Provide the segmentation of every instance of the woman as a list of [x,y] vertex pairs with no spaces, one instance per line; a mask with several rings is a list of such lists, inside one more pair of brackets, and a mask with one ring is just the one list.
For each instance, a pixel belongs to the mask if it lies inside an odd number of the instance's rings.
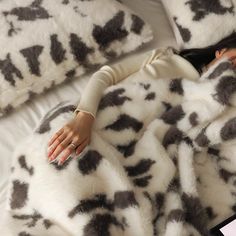
[[207,48],[199,49],[194,49],[184,50],[178,53],[172,48],[163,48],[150,51],[132,59],[128,58],[112,66],[104,66],[93,75],[88,83],[78,106],[75,111],[75,117],[57,132],[53,135],[48,144],[48,158],[50,162],[54,162],[60,153],[61,155],[58,165],[62,165],[69,156],[75,151],[77,155],[82,152],[85,147],[89,144],[92,126],[96,116],[96,113],[102,94],[106,88],[119,82],[134,73],[140,73],[140,76],[149,77],[151,73],[156,78],[173,77],[185,77],[194,80],[198,79],[201,73],[205,71],[216,62],[223,57],[227,57],[234,65],[236,68],[236,33],[233,34],[216,44]]

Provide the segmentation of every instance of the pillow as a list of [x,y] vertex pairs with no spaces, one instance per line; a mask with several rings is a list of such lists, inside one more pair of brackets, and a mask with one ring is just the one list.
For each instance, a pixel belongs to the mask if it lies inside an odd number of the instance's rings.
[[236,0],[169,0],[161,0],[164,6],[173,28],[176,38],[178,44],[180,49],[187,48],[200,48],[209,46],[213,45],[231,34],[236,31]]
[[73,77],[79,76],[90,70],[95,69],[109,60],[134,50],[143,44],[152,40],[153,36],[150,26],[144,22],[141,18],[118,1],[114,0],[22,0],[14,1],[2,0],[0,3],[0,26],[1,30],[0,41],[0,115],[4,114],[28,100],[32,98],[32,95],[43,93],[45,90]]

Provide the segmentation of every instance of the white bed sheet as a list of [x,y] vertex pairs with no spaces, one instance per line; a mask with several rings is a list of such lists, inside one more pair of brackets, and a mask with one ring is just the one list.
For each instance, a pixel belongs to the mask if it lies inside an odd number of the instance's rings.
[[[10,167],[12,154],[14,147],[34,129],[37,123],[47,111],[60,101],[74,99],[79,99],[84,87],[85,87],[91,74],[88,74],[78,79],[74,79],[56,87],[42,95],[38,96],[31,101],[25,104],[11,114],[0,119],[0,218],[4,210],[6,199],[7,186],[10,173]],[[136,56],[141,52],[150,50],[154,48],[166,46],[173,46],[177,48],[176,41],[160,0],[123,0],[121,1],[138,13],[145,21],[149,22],[153,29],[154,33],[154,40],[146,46],[128,56]]]

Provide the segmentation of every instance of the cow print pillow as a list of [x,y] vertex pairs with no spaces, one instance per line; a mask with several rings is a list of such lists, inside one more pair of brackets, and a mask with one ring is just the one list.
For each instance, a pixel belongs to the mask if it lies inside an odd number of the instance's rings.
[[236,0],[169,0],[161,0],[165,8],[175,34],[177,42],[180,48],[180,49],[187,48],[200,48],[209,46],[213,45],[231,34],[236,31]]
[[65,80],[69,80],[73,77],[79,76],[90,70],[95,69],[109,60],[134,50],[143,44],[152,40],[153,36],[150,26],[144,22],[141,18],[118,1],[114,0],[22,0],[14,1],[2,0],[0,3],[0,49],[0,115],[7,113],[26,101],[32,98],[33,95],[42,93],[49,88],[61,83]]

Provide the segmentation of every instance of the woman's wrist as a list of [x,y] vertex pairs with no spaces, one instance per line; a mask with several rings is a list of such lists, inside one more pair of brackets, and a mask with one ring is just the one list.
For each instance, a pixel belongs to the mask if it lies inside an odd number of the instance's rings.
[[87,112],[80,111],[76,114],[75,119],[81,119],[81,118],[91,121],[92,123],[95,119],[93,115]]

